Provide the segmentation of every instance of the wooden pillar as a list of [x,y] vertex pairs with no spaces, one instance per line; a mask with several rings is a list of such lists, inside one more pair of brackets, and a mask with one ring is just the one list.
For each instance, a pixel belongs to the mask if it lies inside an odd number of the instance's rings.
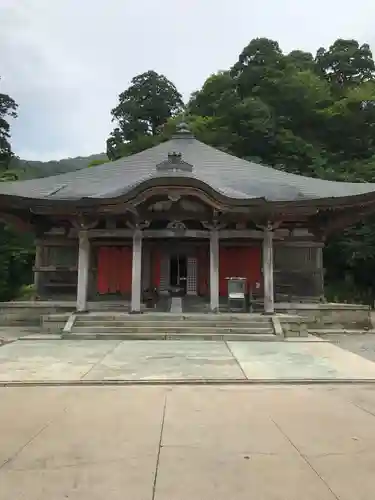
[[82,312],[87,311],[87,302],[88,288],[89,276],[90,254],[90,243],[87,230],[80,230],[79,235],[78,265],[77,297],[77,301],[76,308],[78,312]]
[[323,248],[321,247],[317,247],[316,250],[316,267],[317,279],[316,277],[317,283],[316,282],[317,289],[317,293],[319,296],[320,300],[324,300],[324,275],[323,254]]
[[218,229],[211,229],[210,236],[210,308],[212,312],[219,312],[219,234]]
[[131,307],[131,313],[141,313],[141,285],[142,263],[142,231],[139,229],[135,229],[133,236],[133,246],[132,269],[132,284]]
[[37,297],[43,292],[42,287],[43,289],[43,273],[42,273],[37,269],[43,266],[44,261],[43,257],[44,253],[44,247],[42,243],[37,243],[36,245],[34,267],[35,267],[34,274],[34,285],[35,293]]
[[273,264],[273,230],[270,224],[264,229],[263,246],[263,267],[264,289],[264,312],[267,314],[274,314],[274,287]]

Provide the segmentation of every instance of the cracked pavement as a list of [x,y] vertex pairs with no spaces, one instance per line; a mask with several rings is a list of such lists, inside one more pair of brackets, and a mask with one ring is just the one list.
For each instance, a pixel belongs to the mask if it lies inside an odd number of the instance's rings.
[[250,498],[261,500],[373,500],[373,473],[375,466],[375,386],[354,385],[326,386],[183,386],[81,387],[16,387],[0,388],[0,500],[64,500],[114,500],[126,498],[133,500],[244,500]]
[[23,340],[15,341],[0,347],[0,386],[11,383],[54,384],[137,382],[141,383],[190,382],[227,382],[268,381],[272,382],[293,381],[375,381],[375,359],[367,359],[358,352],[317,338],[293,339],[283,342],[261,342],[257,341],[241,342],[170,340],[158,341],[78,340],[63,340],[43,337],[38,340],[29,336]]

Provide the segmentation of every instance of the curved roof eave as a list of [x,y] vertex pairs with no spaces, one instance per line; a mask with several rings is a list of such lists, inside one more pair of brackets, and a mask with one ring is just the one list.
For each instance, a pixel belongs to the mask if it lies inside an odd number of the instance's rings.
[[1,201],[19,203],[30,205],[56,206],[60,205],[69,206],[94,206],[112,204],[129,201],[142,193],[155,187],[163,187],[170,189],[192,188],[200,191],[216,201],[226,205],[250,205],[254,202],[261,202],[266,203],[265,199],[261,197],[257,198],[249,198],[244,194],[232,189],[228,189],[235,194],[244,195],[241,197],[235,197],[229,196],[202,180],[191,176],[179,176],[153,176],[135,183],[130,187],[115,189],[106,195],[98,196],[88,196],[73,198],[67,198],[31,197],[0,193],[0,209],[2,205]]
[[82,197],[73,199],[55,198],[36,198],[0,193],[0,211],[9,208],[27,208],[32,211],[33,206],[54,207],[66,208],[71,207],[84,209],[93,207],[119,203],[126,203],[138,197],[144,192],[156,187],[164,187],[168,189],[188,187],[201,191],[207,197],[224,206],[243,207],[267,207],[275,209],[282,208],[299,209],[315,207],[319,209],[327,209],[342,206],[357,206],[365,204],[375,203],[375,191],[369,191],[364,193],[335,197],[298,199],[289,201],[273,200],[267,200],[263,197],[237,198],[225,195],[207,183],[194,177],[180,176],[153,176],[135,184],[128,190],[120,188],[115,196],[101,197]]

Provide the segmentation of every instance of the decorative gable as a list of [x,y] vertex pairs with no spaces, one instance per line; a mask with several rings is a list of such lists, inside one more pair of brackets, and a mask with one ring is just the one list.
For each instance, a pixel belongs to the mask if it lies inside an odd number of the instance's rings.
[[189,172],[193,172],[193,165],[183,161],[181,152],[172,152],[168,154],[168,159],[156,165],[156,170],[160,172],[169,172],[167,171],[175,172],[180,171]]

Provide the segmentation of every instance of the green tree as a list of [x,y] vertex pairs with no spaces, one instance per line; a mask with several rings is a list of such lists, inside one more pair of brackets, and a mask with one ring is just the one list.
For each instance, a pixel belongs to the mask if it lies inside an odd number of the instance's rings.
[[[321,144],[316,131],[321,128],[327,117],[320,112],[332,103],[329,83],[315,72],[315,63],[311,54],[300,51],[292,51],[288,56],[283,54],[277,42],[260,37],[250,42],[240,55],[238,60],[229,72],[221,72],[208,78],[201,89],[193,94],[188,104],[188,110],[190,114],[214,117],[217,134],[211,134],[211,139],[219,143],[227,150],[243,158],[256,159],[286,170],[314,175],[316,166],[322,164]],[[208,125],[213,125],[212,119]]]
[[244,49],[241,53],[238,60],[231,69],[231,73],[236,82],[240,96],[243,97],[247,96],[251,93],[261,96],[266,92],[272,91],[274,82],[282,75],[286,65],[286,60],[279,46],[278,42],[265,38],[258,38],[252,40]]
[[[315,59],[311,54],[296,49],[285,56],[276,41],[260,38],[251,41],[245,48],[229,72],[222,72],[208,78],[201,89],[193,94],[188,106],[192,129],[199,123],[197,136],[214,145],[220,144],[223,149],[244,158],[267,163],[285,171],[333,180],[360,181],[375,181],[375,105],[374,64],[369,46],[353,40],[337,40],[328,50],[320,48]],[[349,284],[348,291],[357,290],[359,296],[375,294],[375,285],[372,278],[375,268],[375,220],[370,219],[355,227],[349,228],[342,234],[331,237],[325,250],[328,283],[340,282],[339,288],[343,289],[343,275]]]
[[[28,234],[18,234],[14,229],[4,222],[0,221],[0,300],[8,300],[16,297],[22,285],[30,283],[33,255],[32,237]],[[0,182],[17,180],[17,170],[10,169],[9,165],[13,155],[10,142],[10,125],[7,119],[16,117],[17,106],[14,100],[6,94],[0,94]]]
[[[0,301],[4,301],[13,299],[17,297],[22,286],[26,284],[30,284],[32,279],[32,268],[35,252],[32,233],[18,232],[17,229],[5,222],[0,220]],[[0,182],[16,180],[16,173],[6,170],[0,174]],[[9,133],[8,138],[11,138]]]
[[350,85],[356,85],[360,83],[374,79],[375,71],[375,66],[371,50],[368,44],[360,44],[355,40],[338,39],[328,49],[322,48],[318,49],[316,57],[317,67],[326,78],[338,89]]
[[169,118],[175,116],[183,110],[184,106],[181,95],[173,84],[164,76],[153,71],[149,71],[133,78],[130,87],[120,94],[119,103],[112,111],[112,117],[117,125],[107,142],[107,155],[112,159],[126,155],[133,149],[130,143],[137,144],[137,149],[148,147],[154,143],[153,137],[157,136],[161,128]]
[[17,104],[15,102],[10,96],[6,94],[0,93],[0,172],[7,169],[11,158],[13,156],[9,140],[10,138],[10,131],[9,118],[16,118],[17,114],[16,112],[17,108]]
[[34,248],[33,235],[30,233],[19,233],[14,228],[7,224],[0,222],[0,301],[4,301],[13,299],[17,297],[23,285],[29,285],[32,281],[32,268],[35,252]]
[[311,53],[299,50],[293,50],[286,56],[286,60],[287,64],[291,64],[297,68],[302,71],[308,70],[315,71],[316,67],[315,68],[315,63],[313,55]]
[[232,106],[236,106],[240,101],[235,82],[229,71],[225,71],[210,76],[203,85],[202,89],[193,93],[189,101],[187,108],[190,114],[198,116],[217,116],[226,115]]

